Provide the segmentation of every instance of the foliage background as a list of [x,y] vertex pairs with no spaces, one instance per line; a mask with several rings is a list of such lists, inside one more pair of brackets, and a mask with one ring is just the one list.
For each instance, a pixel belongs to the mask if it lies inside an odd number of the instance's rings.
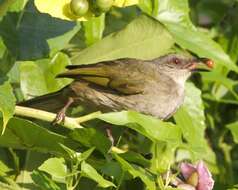
[[[179,162],[183,160],[189,160],[193,162],[202,159],[206,162],[215,179],[215,189],[237,189],[238,179],[238,108],[238,79],[237,75],[238,45],[238,0],[140,0],[137,5],[119,8],[115,6],[107,13],[95,18],[91,17],[86,22],[62,20],[45,13],[40,13],[32,0],[0,0],[0,96],[1,126],[4,133],[0,138],[0,189],[55,189],[148,189],[172,189],[163,184],[161,174],[168,169],[176,170]],[[49,123],[25,118],[13,117],[16,102],[59,90],[71,81],[67,79],[55,79],[56,75],[65,70],[65,66],[72,64],[89,64],[104,60],[109,60],[124,57],[132,57],[144,59],[151,59],[165,54],[172,51],[188,51],[201,57],[207,57],[213,59],[216,63],[216,67],[211,73],[202,73],[194,75],[186,85],[186,96],[185,103],[169,122],[165,122],[131,111],[104,114],[93,120],[82,124],[83,128],[71,130],[62,126],[52,127]],[[113,131],[117,147],[128,152],[121,154],[110,150],[110,142],[99,126],[104,125],[103,121],[114,124]],[[81,108],[72,112],[82,115],[87,112]]]

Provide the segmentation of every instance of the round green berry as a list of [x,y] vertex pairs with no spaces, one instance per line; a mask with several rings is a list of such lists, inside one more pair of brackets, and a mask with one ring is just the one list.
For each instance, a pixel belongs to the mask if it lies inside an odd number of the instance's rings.
[[99,9],[104,12],[108,11],[112,6],[114,1],[112,0],[96,0],[96,4]]
[[70,5],[71,10],[73,14],[77,16],[81,16],[85,15],[88,11],[89,7],[89,4],[87,0],[71,0]]

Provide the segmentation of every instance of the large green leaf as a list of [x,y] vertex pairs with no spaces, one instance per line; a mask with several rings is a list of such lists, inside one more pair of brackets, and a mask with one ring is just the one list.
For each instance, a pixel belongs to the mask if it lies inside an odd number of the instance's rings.
[[148,116],[132,111],[121,111],[123,112],[118,112],[102,114],[98,118],[112,124],[117,125],[126,126],[130,128],[135,130],[145,136],[154,141],[163,141],[168,142],[174,145],[179,145],[181,142],[181,131],[179,127],[169,122],[164,122],[158,119]]
[[127,27],[120,31],[109,35],[93,45],[83,50],[76,55],[72,59],[72,63],[76,65],[94,63],[107,60],[111,60],[126,57],[138,58],[143,59],[150,59],[158,57],[168,52],[174,43],[174,41],[171,36],[165,28],[158,22],[146,16],[141,16],[131,22]]
[[176,122],[179,127],[181,128],[183,135],[187,142],[190,147],[190,150],[194,159],[207,159],[214,164],[215,160],[215,156],[213,152],[211,152],[210,148],[207,143],[205,139],[205,127],[206,129],[205,121],[204,108],[203,103],[201,97],[201,91],[197,88],[191,83],[187,83],[186,88],[186,95],[184,103],[174,116]]
[[129,172],[134,178],[139,177],[146,185],[147,189],[154,190],[156,190],[155,180],[153,176],[143,168],[129,163],[119,156],[115,154],[114,155],[116,159],[120,164],[123,170]]
[[56,38],[55,41],[49,41],[51,48],[56,49],[62,49],[65,44],[72,36],[76,32],[80,29],[80,25],[75,25],[75,23],[67,21],[54,18],[46,14],[39,13],[34,6],[33,1],[31,0],[27,5],[23,14],[19,16],[17,13],[9,13],[5,16],[0,24],[0,33],[6,46],[11,52],[13,56],[20,60],[38,59],[49,55],[49,45],[47,44],[47,40],[64,34],[72,30],[72,34],[63,36],[60,36],[60,39]]
[[45,153],[50,153],[63,156],[67,155],[65,151],[61,146],[60,144],[65,144],[66,138],[65,136],[59,135],[39,126],[40,125],[38,125],[26,120],[18,118],[12,118],[8,123],[6,130],[3,136],[0,137],[0,145],[5,147],[9,147],[19,149],[24,149],[33,150]]
[[[6,82],[2,85],[0,85],[0,120],[2,119],[4,121],[2,122],[4,123],[0,124],[1,129],[1,133],[3,134],[5,130],[7,124],[10,118],[13,116],[15,107],[15,97],[12,91],[12,89],[11,85],[7,82]],[[1,114],[2,116],[2,118],[1,119]]]
[[105,179],[90,165],[84,161],[83,161],[81,165],[81,167],[82,175],[91,179],[97,182],[100,187],[105,187],[103,188],[111,187],[115,187],[115,185],[111,182]]

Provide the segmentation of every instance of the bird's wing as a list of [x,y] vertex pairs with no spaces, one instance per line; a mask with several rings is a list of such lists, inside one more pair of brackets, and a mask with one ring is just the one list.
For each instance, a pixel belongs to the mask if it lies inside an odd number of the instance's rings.
[[62,77],[78,79],[82,79],[95,84],[105,87],[110,88],[124,94],[137,94],[143,92],[145,84],[145,77],[141,71],[143,68],[142,64],[144,64],[144,62],[134,59],[118,59],[120,60],[101,62],[96,64],[90,65],[80,65],[76,66],[74,65],[66,67],[70,70],[57,76],[58,77]]

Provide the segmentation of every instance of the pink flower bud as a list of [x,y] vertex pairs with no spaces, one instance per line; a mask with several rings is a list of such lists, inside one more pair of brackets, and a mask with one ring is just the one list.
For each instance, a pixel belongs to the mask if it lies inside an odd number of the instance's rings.
[[213,189],[214,181],[211,174],[206,166],[203,161],[199,161],[196,165],[194,165],[187,163],[182,163],[180,166],[181,172],[186,181],[186,184],[191,185],[197,189],[195,190],[211,190]]

